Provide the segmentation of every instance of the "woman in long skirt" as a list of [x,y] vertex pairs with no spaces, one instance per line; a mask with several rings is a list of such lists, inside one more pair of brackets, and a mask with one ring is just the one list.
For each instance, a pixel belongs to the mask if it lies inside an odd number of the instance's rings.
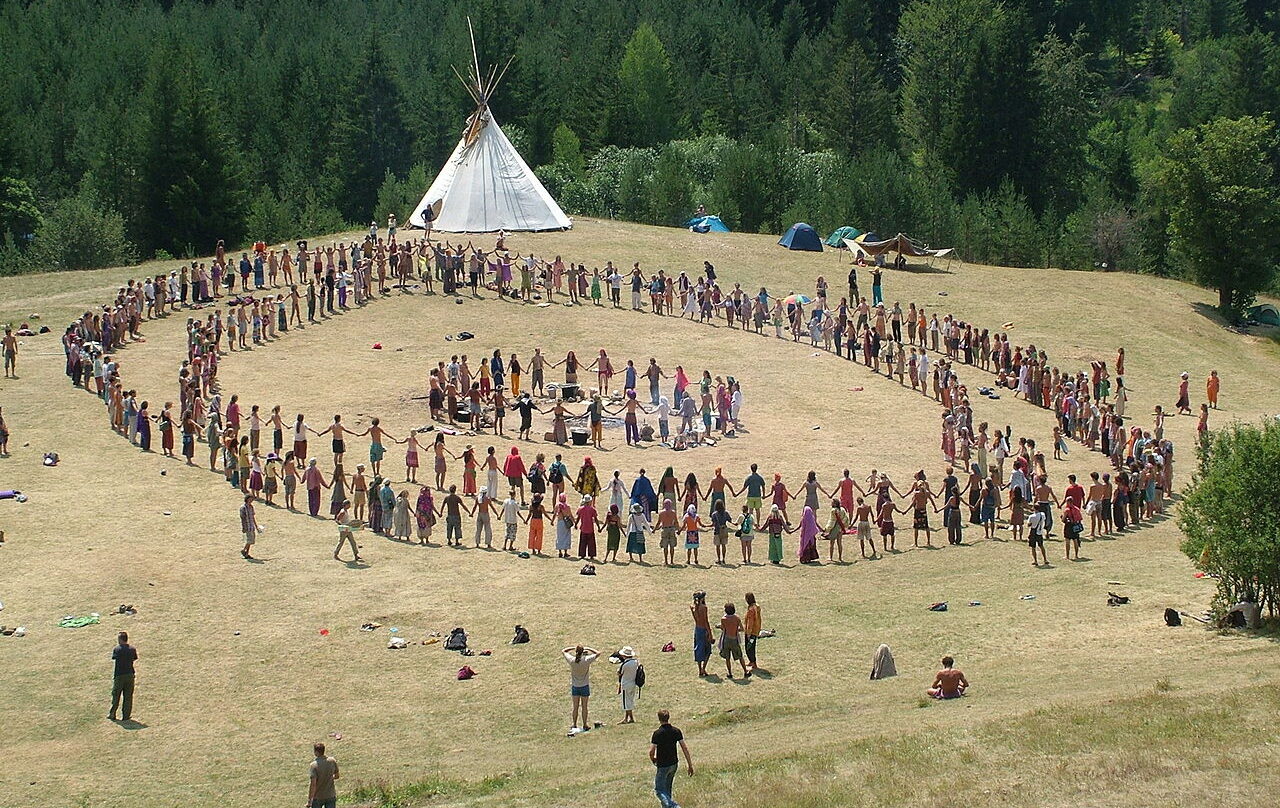
[[410,515],[410,508],[407,490],[403,490],[396,496],[393,517],[393,534],[396,539],[408,542],[411,536]]
[[650,529],[648,517],[642,505],[637,502],[632,505],[627,527],[627,551],[630,561],[643,561],[643,557],[646,551],[645,542],[645,532]]
[[429,545],[432,531],[437,519],[437,515],[430,487],[422,487],[416,502],[415,513],[417,528],[417,534],[420,545]]
[[818,560],[819,556],[816,543],[820,530],[814,510],[810,507],[805,506],[799,528],[800,532],[799,559],[801,563],[810,563]]
[[538,555],[542,554],[545,519],[546,514],[542,493],[533,493],[526,520],[529,527],[528,540],[528,550],[532,553]]
[[556,530],[556,549],[559,557],[567,558],[572,545],[572,536],[573,514],[567,503],[567,495],[560,494],[556,508],[554,518]]
[[786,522],[778,505],[771,505],[769,514],[766,518],[762,527],[769,540],[768,554],[769,562],[776,565],[781,564],[783,557],[783,533],[788,532]]

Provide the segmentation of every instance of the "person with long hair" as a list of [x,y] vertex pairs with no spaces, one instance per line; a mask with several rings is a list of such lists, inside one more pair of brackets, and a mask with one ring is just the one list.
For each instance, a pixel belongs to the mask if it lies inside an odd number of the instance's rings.
[[[590,682],[589,678],[590,666],[600,653],[592,648],[578,645],[562,648],[562,655],[570,668],[571,682],[572,715],[570,735],[590,730],[588,711],[590,692]],[[581,724],[579,724],[579,714],[581,714]]]

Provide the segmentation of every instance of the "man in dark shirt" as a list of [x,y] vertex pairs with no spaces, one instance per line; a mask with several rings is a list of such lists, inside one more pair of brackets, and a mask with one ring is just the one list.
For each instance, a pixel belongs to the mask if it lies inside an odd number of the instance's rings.
[[117,720],[117,710],[123,701],[122,721],[130,721],[132,712],[135,674],[134,663],[138,657],[137,650],[129,644],[127,632],[120,632],[118,636],[118,644],[113,650],[114,670],[111,707],[108,719],[113,721]]
[[462,533],[461,522],[461,513],[465,506],[462,499],[457,493],[457,484],[449,486],[448,494],[442,502],[446,517],[446,533],[447,541],[450,546],[461,546]]
[[660,726],[652,735],[649,756],[656,768],[655,783],[655,793],[663,808],[679,808],[672,796],[673,783],[679,762],[677,751],[677,744],[685,759],[688,773],[692,777],[694,770],[689,752],[682,731],[670,724],[668,710],[658,710]]

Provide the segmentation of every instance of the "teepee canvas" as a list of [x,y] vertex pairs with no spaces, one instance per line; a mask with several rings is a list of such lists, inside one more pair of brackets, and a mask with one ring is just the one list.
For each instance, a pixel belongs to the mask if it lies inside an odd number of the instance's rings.
[[487,103],[502,76],[491,70],[487,81],[482,80],[472,41],[474,74],[470,81],[462,81],[478,107],[468,120],[459,143],[410,217],[410,225],[452,232],[535,231],[569,229],[571,222],[519,154],[493,118]]

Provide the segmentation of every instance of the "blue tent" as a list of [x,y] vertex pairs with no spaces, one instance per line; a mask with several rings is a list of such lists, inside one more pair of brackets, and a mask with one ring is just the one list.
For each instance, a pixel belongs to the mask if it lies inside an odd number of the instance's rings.
[[780,240],[778,244],[792,250],[823,251],[822,242],[816,231],[809,225],[805,223],[795,223]]
[[704,216],[691,219],[685,224],[693,231],[699,233],[716,232],[730,232],[730,230],[718,216]]

